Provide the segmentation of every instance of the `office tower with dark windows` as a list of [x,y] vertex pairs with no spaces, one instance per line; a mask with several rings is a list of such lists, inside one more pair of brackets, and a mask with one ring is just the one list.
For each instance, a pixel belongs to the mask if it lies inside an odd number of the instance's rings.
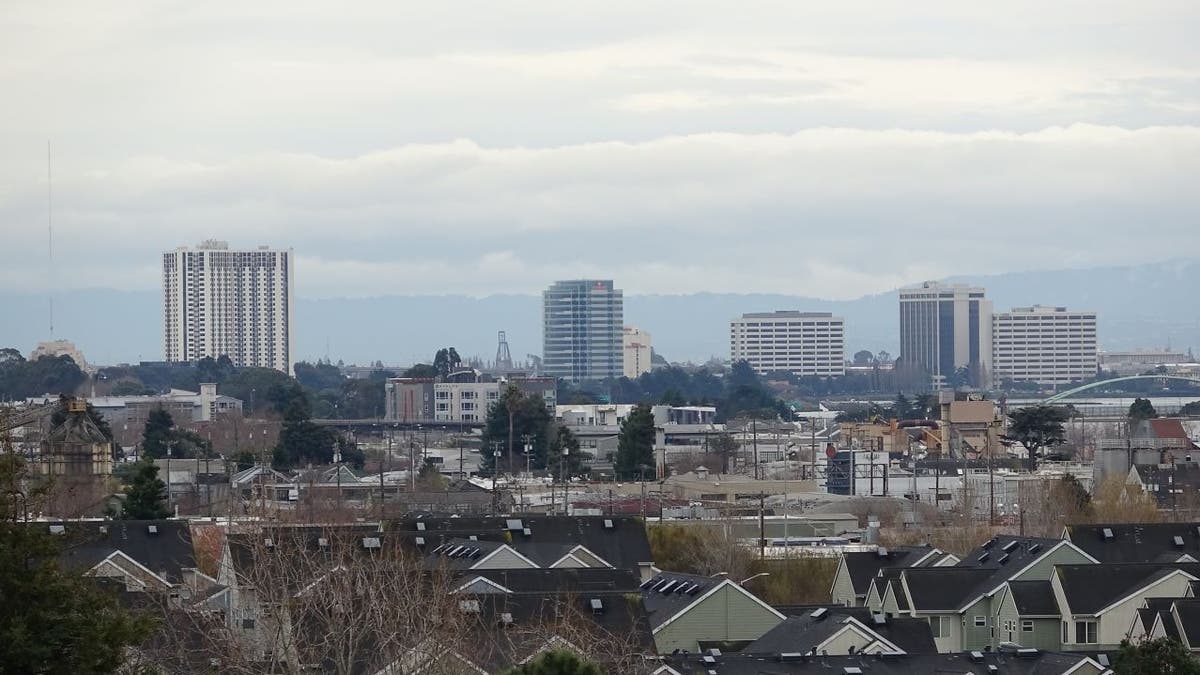
[[575,381],[621,377],[623,370],[623,291],[614,288],[612,280],[572,280],[555,282],[543,294],[543,374]]
[[986,299],[984,289],[958,284],[951,285],[925,281],[921,286],[901,289],[899,295],[900,327],[900,358],[896,368],[929,378],[928,383],[936,387],[985,387],[989,385],[992,369],[992,303]]
[[264,246],[246,250],[231,250],[224,241],[207,240],[195,248],[181,247],[162,255],[164,342],[164,356],[166,361],[185,362],[227,355],[236,366],[266,367],[293,374],[293,321],[294,255],[291,250],[277,250]]

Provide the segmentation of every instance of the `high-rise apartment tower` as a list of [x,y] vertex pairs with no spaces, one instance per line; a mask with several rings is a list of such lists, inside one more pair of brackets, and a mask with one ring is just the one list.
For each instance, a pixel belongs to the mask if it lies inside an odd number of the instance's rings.
[[623,369],[623,292],[614,288],[612,280],[572,280],[555,282],[543,294],[543,374],[575,381],[621,377]]
[[[951,285],[934,282],[926,282],[919,286],[899,290],[900,332],[900,362],[896,367],[929,376],[932,386],[941,387],[956,384],[983,387],[989,384],[992,367],[992,303],[986,299],[984,289],[957,284]],[[962,369],[966,371],[965,382],[958,382]]]
[[206,357],[216,358],[226,354],[235,365],[272,368],[291,374],[293,370],[293,321],[294,255],[291,250],[275,250],[265,246],[248,250],[230,250],[226,241],[207,240],[194,249],[183,247],[163,254],[163,290],[164,356],[167,361],[192,361]]

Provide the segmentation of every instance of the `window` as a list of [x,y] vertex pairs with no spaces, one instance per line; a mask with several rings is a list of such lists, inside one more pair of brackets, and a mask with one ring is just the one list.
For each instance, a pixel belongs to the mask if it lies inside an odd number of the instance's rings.
[[933,636],[936,638],[947,637],[949,633],[949,629],[948,622],[942,617],[938,616],[929,617],[929,622]]
[[974,627],[986,627],[986,617],[984,616],[976,615],[974,618]]
[[1075,621],[1075,643],[1080,644],[1097,644],[1097,625],[1096,621]]
[[1033,632],[1034,628],[1034,622],[1031,620],[1021,620],[1021,632],[1029,633]]

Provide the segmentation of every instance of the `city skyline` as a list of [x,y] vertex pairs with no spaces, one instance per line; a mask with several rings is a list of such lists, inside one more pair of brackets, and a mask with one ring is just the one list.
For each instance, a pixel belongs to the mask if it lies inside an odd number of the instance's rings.
[[[481,7],[469,26],[445,8],[362,4],[354,14],[268,3],[247,7],[193,7],[175,14],[132,5],[100,10],[80,3],[69,13],[36,5],[13,7],[0,27],[0,79],[13,102],[3,130],[0,280],[9,289],[39,291],[50,276],[62,292],[83,288],[153,289],[158,279],[151,255],[184,242],[213,238],[293,247],[304,271],[296,292],[311,299],[399,293],[534,293],[556,278],[621,278],[627,293],[768,292],[845,299],[952,275],[1153,262],[1200,244],[1190,177],[1200,169],[1200,96],[1193,85],[1200,53],[1191,35],[1200,7],[1165,1],[1131,6],[1120,3],[1009,3],[997,8],[933,2],[930,16],[881,1],[822,7],[786,2],[749,13],[714,5],[592,6],[567,15],[537,1],[523,8]],[[47,255],[47,141],[53,165],[55,263]]]

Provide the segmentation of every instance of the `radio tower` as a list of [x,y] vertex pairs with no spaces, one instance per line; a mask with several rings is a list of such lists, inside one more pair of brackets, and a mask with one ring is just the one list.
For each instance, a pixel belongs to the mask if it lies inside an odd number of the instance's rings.
[[505,331],[498,331],[498,346],[494,366],[496,370],[501,372],[513,370],[513,363],[506,337]]

